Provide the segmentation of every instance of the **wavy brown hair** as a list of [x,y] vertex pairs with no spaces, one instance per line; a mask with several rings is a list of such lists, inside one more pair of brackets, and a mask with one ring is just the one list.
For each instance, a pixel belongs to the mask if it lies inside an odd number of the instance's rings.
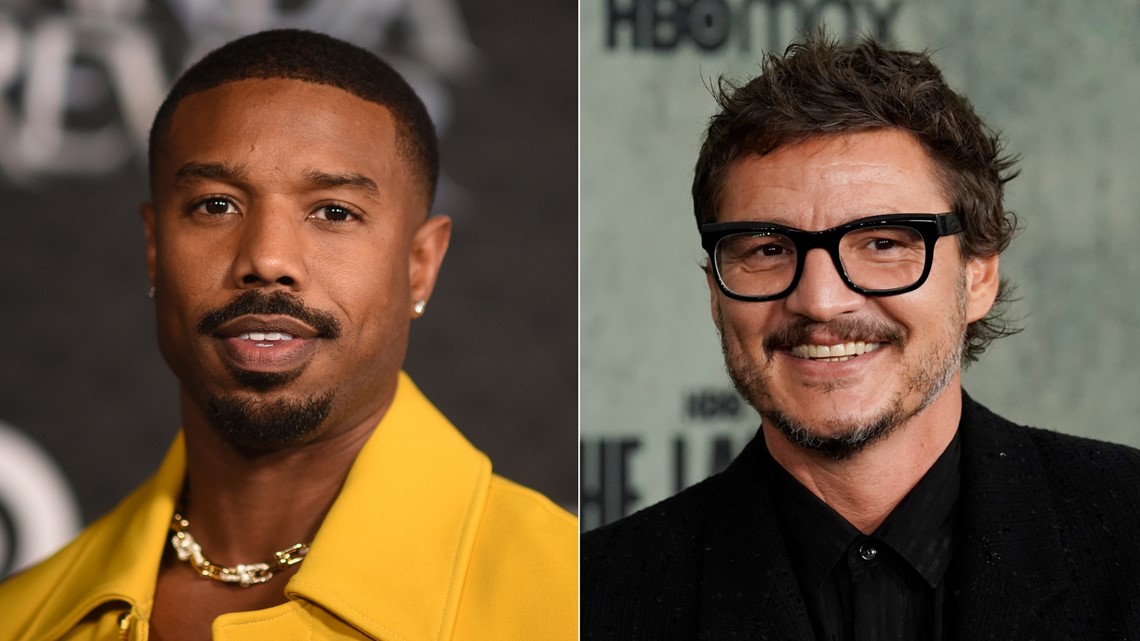
[[[964,230],[959,238],[963,259],[1000,254],[1014,237],[1019,223],[1014,213],[1003,210],[1003,185],[1016,176],[1017,157],[1006,153],[1001,135],[983,122],[967,99],[950,88],[927,53],[887,49],[869,37],[847,45],[819,31],[788,47],[783,54],[767,53],[759,76],[741,85],[720,76],[712,89],[721,110],[710,118],[695,169],[692,193],[697,224],[716,222],[725,173],[732,162],[746,155],[766,155],[781,147],[816,137],[888,128],[910,132],[932,158],[951,206],[961,216]],[[963,355],[965,363],[976,361],[993,339],[1020,332],[1005,315],[1012,298],[1012,285],[1002,278],[995,303],[987,316],[967,326]]]

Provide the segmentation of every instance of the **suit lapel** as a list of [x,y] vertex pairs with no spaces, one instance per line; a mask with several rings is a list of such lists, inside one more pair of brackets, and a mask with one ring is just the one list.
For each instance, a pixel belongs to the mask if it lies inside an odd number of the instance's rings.
[[1066,590],[1069,583],[1060,522],[1045,475],[1044,465],[1026,430],[1000,418],[965,396],[962,419],[962,480],[955,545],[955,560],[948,581],[949,620],[957,626],[956,639],[1062,639],[1040,615],[1052,599]]
[[814,636],[781,532],[777,523],[762,468],[763,457],[767,455],[762,437],[758,434],[725,473],[713,479],[702,538],[704,545],[700,575],[700,603],[697,638],[706,640],[733,639],[777,640],[810,639]]

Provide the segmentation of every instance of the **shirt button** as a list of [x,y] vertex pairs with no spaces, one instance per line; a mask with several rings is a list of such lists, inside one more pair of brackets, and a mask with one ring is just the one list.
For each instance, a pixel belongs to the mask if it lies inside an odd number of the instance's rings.
[[865,542],[859,546],[858,552],[861,558],[867,561],[873,560],[877,555],[877,549],[870,543]]

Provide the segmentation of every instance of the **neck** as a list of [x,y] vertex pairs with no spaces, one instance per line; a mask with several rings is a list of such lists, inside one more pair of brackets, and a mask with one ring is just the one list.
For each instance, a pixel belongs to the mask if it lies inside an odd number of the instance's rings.
[[960,421],[962,401],[959,379],[958,374],[928,407],[913,416],[887,436],[848,458],[837,460],[793,444],[777,430],[765,422],[763,432],[766,444],[774,459],[804,486],[864,534],[872,534],[932,466],[952,440]]
[[348,425],[330,429],[310,442],[276,451],[253,451],[232,444],[207,423],[197,406],[183,392],[183,423],[186,443],[187,461],[183,514],[191,522],[191,531],[212,561],[226,565],[270,560],[274,551],[299,543],[311,543],[324,518],[335,499],[354,460],[390,404],[391,398]]

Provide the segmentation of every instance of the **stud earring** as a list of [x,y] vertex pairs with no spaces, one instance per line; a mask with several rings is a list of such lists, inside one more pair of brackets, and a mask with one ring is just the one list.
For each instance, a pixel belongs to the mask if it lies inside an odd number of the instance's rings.
[[156,289],[154,285],[150,286],[147,294],[149,299],[155,299]]
[[426,300],[417,300],[413,306],[413,310],[415,317],[419,317],[423,315],[426,307]]

